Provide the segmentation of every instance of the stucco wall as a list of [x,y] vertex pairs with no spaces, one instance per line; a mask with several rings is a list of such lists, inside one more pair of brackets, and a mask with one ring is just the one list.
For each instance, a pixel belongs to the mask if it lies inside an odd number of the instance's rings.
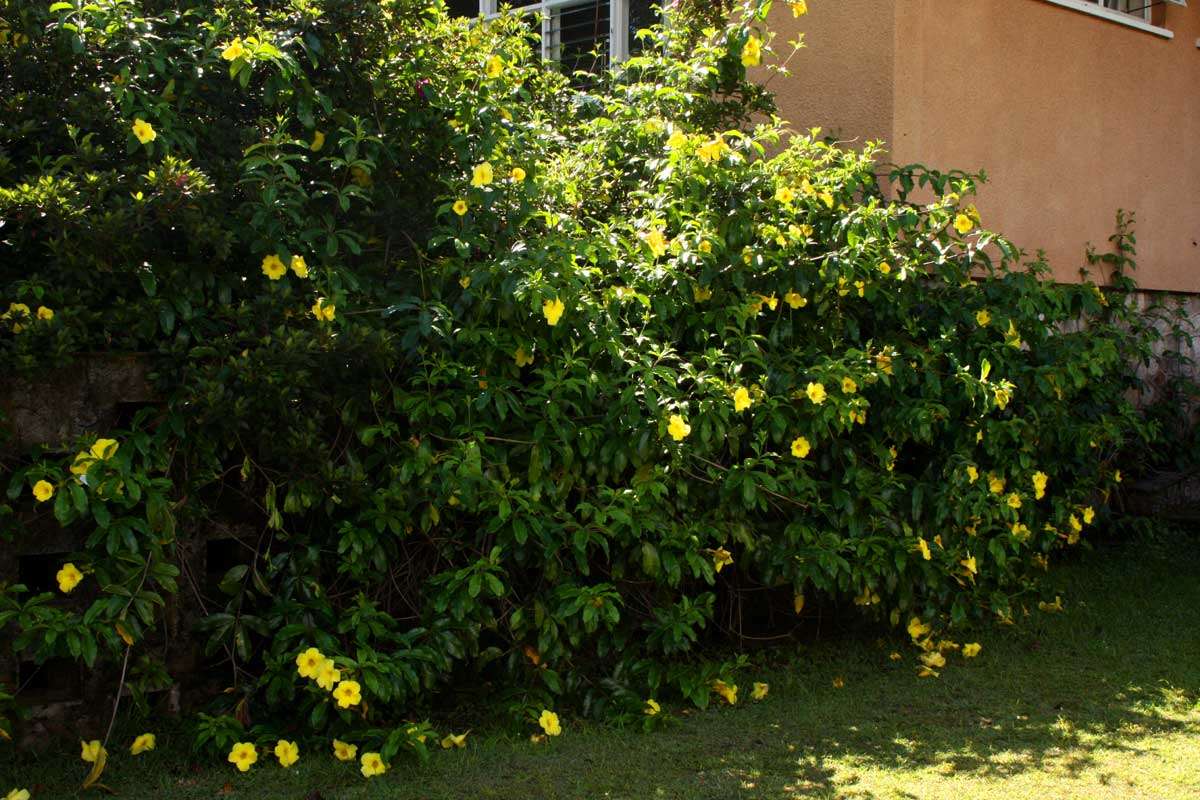
[[792,51],[788,43],[803,33],[807,46],[798,52],[789,63],[790,76],[771,75],[764,68],[759,75],[776,94],[782,116],[801,132],[817,125],[849,146],[860,147],[868,140],[890,140],[892,134],[894,14],[879,11],[890,6],[894,0],[818,0],[809,3],[810,13],[796,20],[785,2],[775,2],[768,23],[777,36],[773,48],[783,57]]
[[1138,213],[1139,283],[1148,288],[1200,292],[1200,48],[1200,8],[1166,7],[1164,22],[1176,35],[1170,40],[1038,0],[898,0],[895,17],[895,113],[893,149],[895,159],[987,170],[990,180],[978,203],[987,223],[1027,249],[1045,248],[1058,278],[1075,279],[1087,240],[1104,246],[1119,206]]
[[1159,21],[1176,34],[1170,40],[1040,0],[809,0],[810,14],[794,22],[781,2],[772,22],[789,38],[804,30],[810,46],[793,60],[794,77],[774,80],[783,116],[801,128],[819,124],[848,138],[886,138],[894,161],[986,171],[990,179],[977,202],[987,226],[1000,231],[1030,252],[1043,247],[1059,279],[1076,280],[1087,241],[1105,248],[1119,207],[1137,212],[1139,283],[1148,288],[1200,293],[1200,47],[1200,3],[1157,10]]

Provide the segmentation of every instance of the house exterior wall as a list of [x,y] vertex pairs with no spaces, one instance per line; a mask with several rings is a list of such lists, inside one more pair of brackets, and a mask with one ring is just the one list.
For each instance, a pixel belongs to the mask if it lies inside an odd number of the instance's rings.
[[[988,172],[977,202],[986,226],[1002,233],[1029,252],[1043,248],[1059,280],[1076,280],[1088,241],[1105,250],[1119,207],[1137,214],[1138,282],[1147,289],[1200,293],[1200,7],[1158,6],[1153,20],[1175,34],[1169,39],[1042,0],[809,0],[810,14],[794,21],[785,6],[773,12],[772,26],[785,40],[805,31],[810,45],[792,60],[793,77],[775,77],[782,116],[801,130],[817,124],[844,137],[887,139],[890,161]],[[890,85],[892,98],[878,97]],[[889,28],[892,42],[880,44]]]
[[894,0],[818,0],[810,3],[810,14],[796,20],[784,2],[775,3],[768,23],[777,34],[774,47],[783,57],[792,51],[786,43],[803,35],[806,46],[788,62],[789,75],[771,75],[763,69],[761,78],[776,95],[782,116],[803,132],[816,125],[848,146],[861,147],[867,140],[891,141],[893,129],[895,17],[891,10]]

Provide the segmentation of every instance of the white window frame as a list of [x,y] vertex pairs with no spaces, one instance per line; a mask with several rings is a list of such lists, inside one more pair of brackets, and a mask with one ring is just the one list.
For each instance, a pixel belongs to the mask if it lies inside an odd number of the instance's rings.
[[[558,61],[558,43],[554,35],[553,16],[556,11],[574,6],[586,4],[594,0],[542,0],[525,6],[511,8],[507,13],[519,14],[536,13],[541,16],[542,33],[541,38],[542,57],[547,60]],[[629,0],[606,0],[609,5],[609,31],[608,35],[610,63],[618,63],[629,58],[630,46],[628,39],[629,13]],[[480,0],[480,13],[485,17],[490,19],[498,17],[505,12],[498,11],[503,0]]]
[[1145,0],[1147,7],[1140,12],[1127,12],[1109,8],[1104,5],[1102,0],[1043,0],[1051,4],[1071,9],[1140,30],[1171,40],[1175,36],[1171,30],[1152,24],[1150,12],[1151,0]]

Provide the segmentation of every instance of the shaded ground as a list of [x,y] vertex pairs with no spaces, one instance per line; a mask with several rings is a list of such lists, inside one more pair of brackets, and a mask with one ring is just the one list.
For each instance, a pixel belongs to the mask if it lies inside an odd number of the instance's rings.
[[[473,733],[467,750],[437,754],[429,766],[401,762],[385,778],[363,781],[354,765],[337,763],[326,753],[303,753],[299,764],[286,772],[265,758],[246,776],[226,764],[193,764],[184,734],[161,733],[159,750],[135,760],[115,755],[105,781],[124,798],[306,798],[315,790],[324,798],[673,798],[693,800],[736,798],[1061,798],[1169,800],[1200,797],[1200,538],[1166,535],[1155,540],[1094,553],[1057,573],[1067,608],[1061,615],[1034,614],[1015,628],[980,630],[983,653],[971,663],[955,656],[939,680],[916,678],[911,648],[900,663],[888,660],[893,644],[855,639],[825,642],[778,655],[792,661],[747,678],[738,707],[683,714],[672,708],[680,724],[651,735],[572,723],[550,745],[534,746],[517,737]],[[13,785],[35,789],[35,797],[71,797],[86,771],[77,754],[18,761],[0,749],[0,797]],[[768,679],[771,695],[762,703],[748,703],[749,682]],[[833,688],[834,677],[844,678],[844,689]]]

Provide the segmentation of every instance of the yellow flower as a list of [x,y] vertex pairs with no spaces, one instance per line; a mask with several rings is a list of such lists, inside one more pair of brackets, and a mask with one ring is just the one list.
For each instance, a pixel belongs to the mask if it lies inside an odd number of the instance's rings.
[[152,733],[145,733],[136,737],[130,748],[130,753],[135,756],[155,749],[156,745],[156,736]]
[[790,4],[793,15],[794,18],[798,18],[804,15],[808,12],[808,9],[806,0],[790,0]]
[[514,354],[514,360],[519,369],[520,368],[530,365],[534,362],[534,357],[530,354],[528,354],[524,347],[520,346]]
[[715,680],[712,685],[712,690],[719,695],[730,705],[735,705],[737,702],[738,686],[734,685],[729,685],[720,680]]
[[466,201],[462,199],[457,199],[453,205],[452,208],[455,214],[461,217],[467,213],[468,209],[468,205]]
[[832,209],[834,205],[834,197],[832,193],[826,190],[818,193],[818,197],[828,208]]
[[856,287],[857,293],[859,297],[865,297],[865,282],[860,280],[854,282],[854,286]]
[[334,739],[332,742],[333,751],[336,758],[341,761],[351,761],[355,759],[357,755],[357,745]]
[[319,152],[323,147],[326,137],[322,131],[316,130],[314,133],[313,139],[309,147],[312,152]]
[[87,742],[81,741],[81,759],[85,762],[94,764],[104,751],[100,740],[92,740]]
[[794,611],[797,615],[801,614],[805,605],[805,597],[803,593],[797,592],[794,594],[793,603]]
[[1044,601],[1040,601],[1038,605],[1039,609],[1046,613],[1054,613],[1062,611],[1064,607],[1060,596],[1056,596],[1054,603],[1048,603]]
[[806,395],[812,403],[819,405],[825,401],[827,394],[823,384],[819,383],[811,382],[807,386],[806,391]]
[[355,681],[340,681],[332,693],[337,702],[339,707],[345,709],[356,705],[361,702],[361,686]]
[[263,274],[273,281],[278,280],[283,277],[287,270],[281,259],[276,254],[267,254],[262,260],[261,267]]
[[31,795],[28,789],[18,789],[14,788],[5,796],[4,800],[31,800]]
[[504,61],[499,55],[492,55],[486,60],[485,69],[485,73],[487,77],[493,79],[498,77],[502,74],[504,67]]
[[1069,524],[1073,532],[1077,534],[1082,531],[1082,525],[1077,516],[1073,514],[1069,518]]
[[1032,477],[1032,481],[1035,491],[1035,499],[1043,499],[1048,481],[1048,476],[1044,473],[1038,470]]
[[926,541],[923,537],[917,539],[917,549],[921,554],[924,560],[928,561],[931,560],[931,551]]
[[369,778],[383,774],[390,768],[383,760],[380,754],[376,752],[367,752],[362,755],[361,760],[361,772],[363,776]]
[[704,164],[708,164],[721,158],[723,154],[729,150],[728,145],[724,142],[723,138],[718,136],[717,138],[703,144],[697,149],[696,154]]
[[962,650],[962,655],[966,658],[974,658],[979,654],[982,648],[981,644],[977,643],[968,643],[963,645]]
[[307,278],[309,274],[308,268],[304,257],[300,255],[295,255],[291,257],[290,266],[293,272],[300,278]]
[[119,447],[119,443],[115,439],[100,438],[90,447],[90,456],[95,459],[100,460],[108,459],[116,453]]
[[1007,505],[1013,509],[1020,509],[1022,504],[1020,496],[1016,493],[1010,493],[1007,498]]
[[742,50],[741,61],[744,66],[749,67],[758,66],[761,62],[761,42],[758,37],[752,34],[747,40]]
[[793,290],[791,290],[784,295],[784,302],[788,304],[793,310],[801,308],[806,306],[808,301],[804,296]]
[[769,692],[769,684],[762,682],[755,682],[752,688],[752,692],[751,696],[753,700],[760,701],[766,698]]
[[1010,320],[1009,326],[1005,336],[1007,345],[1015,349],[1019,349],[1023,343],[1018,331],[1015,327],[1015,324]]
[[1115,483],[1122,483],[1122,476],[1120,470],[1116,470],[1113,477]]
[[969,465],[966,467],[966,471],[969,481],[972,485],[977,480],[979,475],[978,470],[974,465]]
[[695,302],[704,302],[712,298],[712,289],[698,284],[694,284],[692,289]]
[[473,174],[471,184],[474,187],[483,187],[492,183],[494,176],[492,165],[487,161],[473,167]]
[[134,121],[132,128],[132,132],[141,144],[146,144],[155,140],[157,135],[152,125],[139,118]]
[[958,233],[964,235],[971,231],[974,227],[974,221],[966,214],[960,213],[955,217],[954,226]]
[[997,406],[1000,410],[1004,410],[1011,398],[1011,394],[1007,389],[999,388],[995,390],[995,399]]
[[559,717],[552,711],[546,709],[541,712],[538,721],[540,726],[547,736],[557,736],[561,734],[561,727]]
[[557,325],[565,310],[565,305],[560,299],[556,298],[552,300],[548,300],[543,303],[542,312],[548,324],[552,327]]
[[698,249],[701,253],[706,254],[711,254],[712,250],[712,243],[707,240],[701,240],[698,244]]
[[318,321],[331,322],[335,319],[336,307],[334,303],[328,303],[325,297],[319,297],[311,308],[311,312]]
[[86,474],[90,468],[96,461],[88,452],[84,451],[77,454],[70,468],[71,473],[82,476]]
[[832,679],[832,684],[833,688],[838,689],[844,688],[845,684],[844,678],[841,676],[837,676]]
[[441,740],[440,744],[443,749],[457,748],[462,749],[466,747],[466,740],[469,732],[459,735],[450,733]]
[[222,50],[221,57],[227,61],[234,61],[244,56],[246,52],[245,48],[240,38],[236,38]]
[[1095,516],[1095,511],[1091,506],[1083,508],[1082,512],[1083,524],[1092,524]]
[[661,257],[667,252],[668,244],[666,239],[662,231],[656,228],[645,234],[644,239],[655,258]]
[[919,658],[925,666],[932,668],[941,668],[945,666],[946,660],[944,656],[938,651],[923,653]]
[[688,136],[681,130],[676,128],[669,137],[666,143],[667,149],[676,150],[682,148],[688,143]]
[[294,742],[283,740],[279,740],[274,749],[274,753],[282,767],[287,768],[291,766],[297,762],[299,758],[299,750],[298,745]]
[[931,631],[931,626],[922,622],[919,617],[912,616],[907,626],[907,631],[914,641],[923,637]]
[[56,577],[60,591],[64,593],[69,593],[83,580],[83,575],[76,567],[73,563],[69,562],[63,565],[57,573]]
[[865,410],[851,410],[849,415],[851,422],[859,424],[865,424],[866,422],[867,414]]
[[991,320],[991,315],[986,309],[982,309],[976,312],[975,318],[977,323],[980,327],[985,327],[989,325]]
[[297,656],[295,660],[297,667],[298,674],[302,677],[312,679],[316,678],[321,668],[327,660],[323,654],[315,647],[310,647]]
[[773,294],[771,295],[759,295],[761,302],[767,306],[772,311],[776,311],[778,304],[778,298]]
[[749,408],[752,403],[748,390],[744,387],[738,386],[733,393],[734,406],[736,412],[741,412]]
[[892,268],[887,262],[883,262],[878,265],[879,271],[884,275],[889,274]]
[[1010,528],[1011,534],[1019,541],[1023,542],[1027,540],[1031,534],[1030,530],[1024,523],[1016,522],[1011,525]]
[[974,575],[977,574],[977,564],[975,556],[969,556],[968,558],[960,560],[959,562],[970,575]]
[[644,714],[648,716],[656,716],[661,712],[661,708],[658,702],[651,698],[646,701],[644,710]]
[[36,313],[37,319],[44,321],[51,321],[54,317],[54,311],[46,306],[39,306]]
[[932,677],[937,678],[940,674],[939,672],[928,666],[923,665],[918,670],[918,677],[925,678]]
[[517,183],[525,181],[527,175],[525,170],[522,167],[516,166],[511,169],[510,176],[511,180]]
[[881,371],[889,375],[893,374],[892,358],[891,354],[885,353],[881,353],[876,357],[876,361]]
[[810,444],[806,437],[799,435],[791,444],[791,452],[794,457],[802,459],[807,457],[811,450]]
[[794,190],[786,186],[780,186],[775,193],[775,200],[780,203],[789,204],[795,199],[795,194]]
[[670,436],[676,441],[681,441],[689,435],[691,431],[691,427],[682,416],[678,414],[673,414],[669,419],[667,430]]
[[732,554],[723,547],[721,547],[711,551],[714,564],[714,570],[718,573],[726,566],[734,563]]
[[43,480],[39,480],[34,485],[32,491],[35,498],[38,502],[44,502],[50,499],[53,495],[55,490],[53,485],[47,481]]
[[1003,478],[992,473],[988,477],[990,491],[995,494],[1000,494],[1004,491],[1005,485],[1005,481]]
[[842,391],[846,394],[852,394],[857,393],[858,385],[851,377],[847,376],[842,379]]
[[319,687],[326,691],[332,691],[335,686],[340,682],[341,678],[340,670],[337,669],[334,662],[330,659],[324,659],[317,671],[314,677]]

